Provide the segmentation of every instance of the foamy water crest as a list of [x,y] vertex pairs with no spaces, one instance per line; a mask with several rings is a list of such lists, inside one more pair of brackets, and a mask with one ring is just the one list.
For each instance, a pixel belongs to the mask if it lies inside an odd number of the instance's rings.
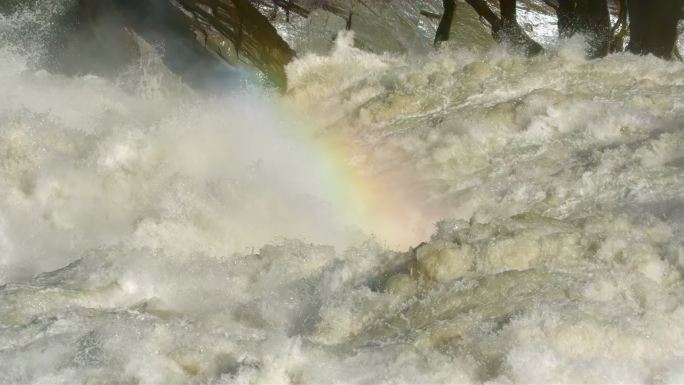
[[[593,61],[582,59],[581,41],[564,42],[544,56],[528,60],[497,50],[481,53],[446,49],[425,58],[376,55],[353,48],[352,36],[342,34],[329,56],[305,55],[288,66],[289,89],[282,98],[245,92],[213,100],[192,93],[153,59],[116,82],[92,76],[67,77],[34,68],[29,57],[10,45],[0,49],[0,290],[0,382],[5,383],[338,383],[684,383],[684,295],[681,275],[684,264],[684,65],[624,54]],[[414,245],[407,253],[394,245]]]

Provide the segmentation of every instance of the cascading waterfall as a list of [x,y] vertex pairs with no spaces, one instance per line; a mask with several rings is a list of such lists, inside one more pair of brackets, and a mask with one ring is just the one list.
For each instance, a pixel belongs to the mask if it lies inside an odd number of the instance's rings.
[[549,46],[547,54],[527,60],[496,47],[487,50],[448,48],[424,54],[375,54],[354,46],[353,33],[340,33],[329,51],[301,55],[287,67],[289,89],[280,97],[250,88],[208,98],[191,90],[167,70],[151,46],[139,64],[115,79],[63,75],[41,69],[41,31],[23,36],[42,15],[26,12],[0,19],[0,327],[0,383],[224,383],[228,384],[431,383],[684,383],[684,64],[623,53],[588,62],[580,38]]

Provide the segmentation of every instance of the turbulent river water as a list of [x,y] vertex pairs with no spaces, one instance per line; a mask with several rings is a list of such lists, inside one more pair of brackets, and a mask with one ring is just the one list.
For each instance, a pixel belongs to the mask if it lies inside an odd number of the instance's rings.
[[67,77],[38,68],[29,35],[20,44],[12,32],[25,27],[25,15],[0,20],[0,183],[0,383],[237,383],[241,384],[520,383],[684,383],[684,64],[622,54],[587,62],[580,41],[562,42],[540,57],[525,59],[496,48],[487,51],[448,49],[422,56],[373,54],[353,47],[353,35],[341,34],[330,54],[304,55],[288,66],[289,90],[281,97],[249,89],[210,99],[190,91],[151,54],[119,80],[107,80],[93,76]]

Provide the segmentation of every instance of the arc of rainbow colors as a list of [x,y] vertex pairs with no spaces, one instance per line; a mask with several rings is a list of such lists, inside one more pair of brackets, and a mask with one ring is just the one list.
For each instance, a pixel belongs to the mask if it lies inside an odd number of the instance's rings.
[[360,152],[367,151],[352,138],[336,135],[334,140],[315,135],[316,130],[308,123],[306,118],[299,117],[291,111],[283,111],[295,124],[295,139],[306,148],[321,168],[324,180],[321,181],[335,210],[343,217],[343,221],[357,227],[366,234],[393,248],[405,248],[416,244],[425,238],[433,224],[420,213],[420,204],[401,192],[402,180],[394,180],[391,184],[376,175],[366,173],[350,164],[350,159]]

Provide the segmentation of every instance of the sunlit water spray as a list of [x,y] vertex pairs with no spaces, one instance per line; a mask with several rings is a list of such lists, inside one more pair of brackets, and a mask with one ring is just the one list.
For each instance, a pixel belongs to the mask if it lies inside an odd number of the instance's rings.
[[[328,175],[330,171],[308,144],[297,140],[291,135],[295,126],[276,115],[269,103],[248,94],[198,103],[185,98],[142,98],[125,94],[107,81],[91,77],[69,79],[42,73],[19,72],[17,77],[3,82],[2,92],[7,101],[3,107],[3,142],[6,168],[5,181],[9,201],[3,215],[26,220],[26,228],[11,226],[22,244],[25,236],[35,236],[37,230],[56,232],[55,243],[35,252],[50,254],[55,263],[37,268],[55,269],[72,259],[73,255],[55,256],[61,252],[71,253],[75,244],[94,245],[121,241],[122,237],[148,247],[174,247],[185,253],[205,250],[216,256],[242,252],[277,239],[294,237],[329,244],[344,245],[345,227],[352,224],[337,221],[348,207],[330,198],[344,199],[345,195]],[[5,264],[12,266],[47,262],[44,257],[38,260],[19,254]],[[5,63],[16,58],[5,54]]]
[[[0,359],[0,383],[316,383],[681,383],[684,378],[684,290],[682,285],[684,196],[684,65],[622,54],[591,62],[583,59],[581,40],[565,42],[537,59],[519,58],[500,49],[484,52],[444,50],[425,57],[377,55],[354,48],[350,35],[341,34],[329,55],[300,57],[288,67],[289,89],[283,97],[248,92],[212,99],[195,94],[165,69],[153,52],[116,82],[92,76],[68,77],[37,69],[30,49],[17,46],[14,38],[0,48]],[[2,34],[16,29],[21,20],[2,19]],[[408,245],[417,247],[406,254],[393,251]]]

